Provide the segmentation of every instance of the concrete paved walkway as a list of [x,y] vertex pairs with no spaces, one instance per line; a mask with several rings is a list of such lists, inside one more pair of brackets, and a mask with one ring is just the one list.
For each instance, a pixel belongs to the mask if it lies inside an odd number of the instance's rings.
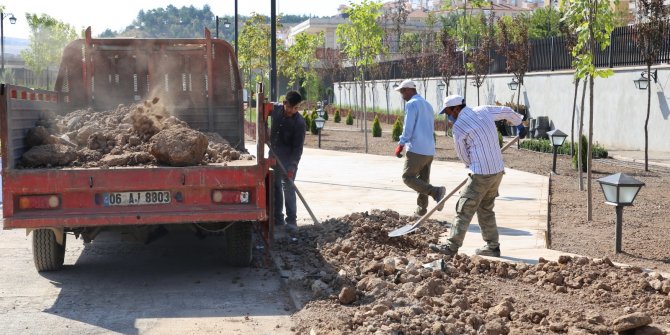
[[[403,215],[411,215],[416,207],[416,193],[403,184],[401,177],[404,159],[387,156],[360,154],[305,148],[303,156],[297,176],[296,184],[319,220],[342,216],[352,212],[367,211],[374,209],[393,209]],[[555,259],[562,253],[545,248],[545,234],[547,222],[548,196],[548,177],[507,169],[500,191],[495,210],[500,233],[501,249],[504,258],[517,261],[536,262],[538,258]],[[460,163],[437,161],[432,164],[431,181],[434,185],[443,185],[449,191],[467,177],[468,170]],[[475,249],[483,245],[476,216],[475,216],[460,252],[473,255]],[[448,200],[443,211],[432,215],[433,219],[453,222],[456,196]],[[311,224],[310,216],[301,204],[298,205],[298,217],[300,225]],[[430,206],[436,204],[431,200]]]

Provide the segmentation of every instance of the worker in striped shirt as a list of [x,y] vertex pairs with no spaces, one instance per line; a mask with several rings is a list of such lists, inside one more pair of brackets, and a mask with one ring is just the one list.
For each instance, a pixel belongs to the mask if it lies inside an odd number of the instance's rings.
[[463,96],[457,95],[451,95],[445,98],[443,109],[439,114],[446,113],[449,120],[453,125],[453,133],[457,155],[471,172],[456,204],[456,214],[454,222],[451,227],[447,243],[443,245],[431,244],[430,248],[434,251],[449,255],[455,255],[462,244],[470,223],[475,213],[477,214],[482,235],[486,245],[474,252],[478,255],[500,257],[499,235],[493,210],[495,199],[498,195],[498,191],[504,172],[504,165],[495,122],[504,119],[515,125],[519,125],[524,117],[506,106],[480,106],[472,108],[466,106]]

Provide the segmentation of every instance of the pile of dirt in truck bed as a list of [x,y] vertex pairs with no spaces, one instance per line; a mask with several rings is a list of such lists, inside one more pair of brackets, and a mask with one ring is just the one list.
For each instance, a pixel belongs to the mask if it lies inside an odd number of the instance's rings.
[[170,115],[166,108],[160,103],[158,97],[152,100],[130,106],[119,105],[114,111],[78,110],[63,116],[54,116],[38,121],[34,128],[30,129],[24,139],[29,149],[22,157],[20,166],[25,168],[74,166],[79,167],[102,167],[148,165],[188,166],[212,163],[221,163],[241,159],[253,159],[250,155],[238,151],[217,133],[205,133],[189,128],[186,123]]
[[414,222],[410,217],[401,216],[396,212],[374,210],[370,213],[357,213],[324,222],[320,225],[300,227],[296,240],[278,241],[275,246],[284,270],[292,274],[288,282],[306,297],[305,306],[293,316],[296,322],[295,332],[301,334],[545,334],[554,333],[587,334],[665,334],[670,321],[670,280],[658,274],[644,272],[639,268],[623,268],[613,265],[609,259],[596,260],[583,257],[562,256],[557,262],[542,260],[533,265],[507,262],[477,256],[469,257],[462,254],[449,258],[431,252],[427,243],[435,243],[448,228],[444,223],[429,221],[413,234],[389,239],[388,232]]

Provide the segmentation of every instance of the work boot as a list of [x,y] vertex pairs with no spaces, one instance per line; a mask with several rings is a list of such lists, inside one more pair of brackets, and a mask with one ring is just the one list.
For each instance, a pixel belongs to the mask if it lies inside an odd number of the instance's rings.
[[459,251],[450,249],[448,245],[432,244],[433,243],[429,244],[429,248],[433,251],[444,255],[447,256],[452,257],[458,253],[458,252]]
[[298,228],[297,223],[295,222],[287,221],[285,227],[286,232],[290,234],[294,234],[297,232]]
[[426,214],[427,212],[427,208],[417,207],[414,213],[414,217],[419,218]]
[[[434,195],[433,197],[435,201],[439,203],[444,197],[446,193],[446,188],[442,186],[443,187],[437,187],[434,193]],[[435,208],[439,211],[441,211],[444,207],[444,203],[443,203],[438,206]]]
[[500,257],[500,248],[498,247],[494,249],[492,249],[487,246],[474,250],[476,255],[494,257]]

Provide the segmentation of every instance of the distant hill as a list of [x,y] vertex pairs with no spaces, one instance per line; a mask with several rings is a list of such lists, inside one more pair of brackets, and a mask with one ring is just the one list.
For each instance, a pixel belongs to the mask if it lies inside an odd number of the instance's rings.
[[5,37],[4,42],[4,47],[5,55],[8,56],[13,55],[18,56],[21,50],[28,49],[30,41],[28,39]]

